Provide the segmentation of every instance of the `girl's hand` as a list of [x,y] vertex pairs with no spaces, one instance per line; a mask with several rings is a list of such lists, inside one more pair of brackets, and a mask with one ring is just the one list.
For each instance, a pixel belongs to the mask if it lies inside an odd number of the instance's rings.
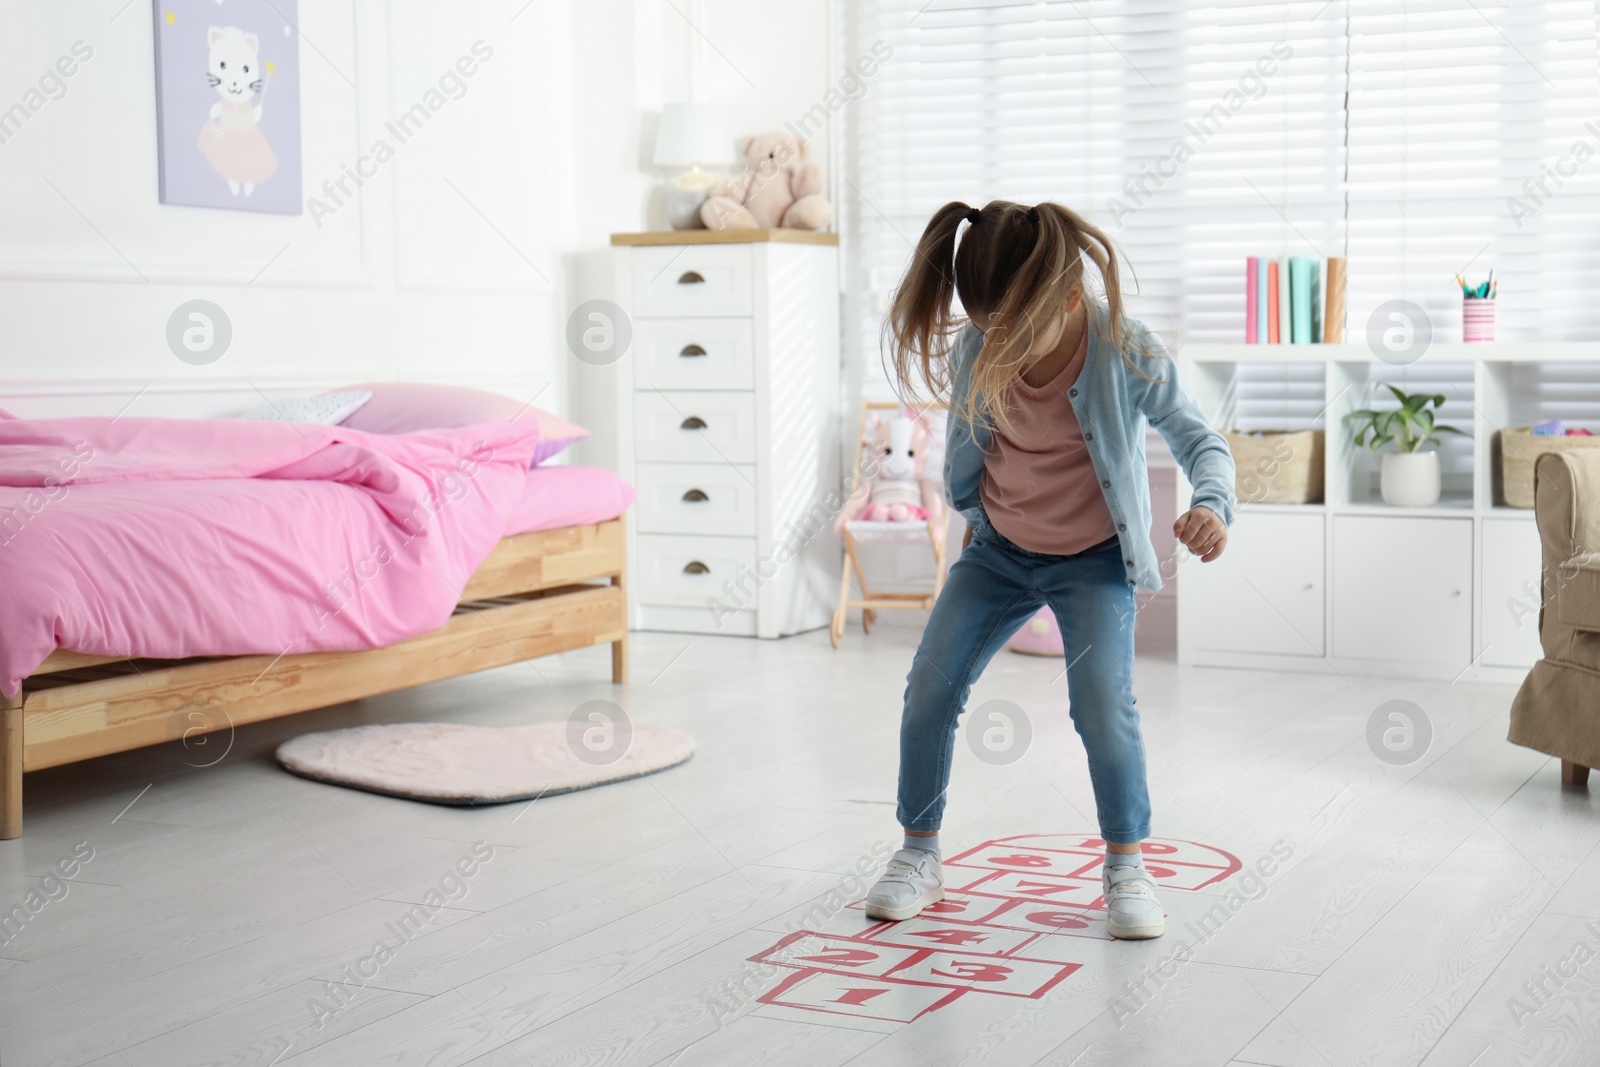
[[1208,508],[1202,506],[1194,508],[1179,516],[1174,525],[1174,536],[1203,562],[1210,562],[1222,554],[1227,542],[1227,529],[1221,518]]

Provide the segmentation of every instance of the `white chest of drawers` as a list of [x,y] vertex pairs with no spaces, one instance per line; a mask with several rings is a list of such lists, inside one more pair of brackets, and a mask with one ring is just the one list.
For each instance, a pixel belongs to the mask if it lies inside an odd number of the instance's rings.
[[572,394],[579,421],[594,433],[574,450],[578,462],[616,469],[640,495],[629,521],[629,609],[632,628],[772,638],[827,626],[837,595],[841,548],[831,526],[848,487],[840,472],[840,364],[837,236],[775,230],[617,234],[604,256],[586,260],[580,282],[584,297],[611,301],[624,318],[632,339],[619,357],[573,361]]

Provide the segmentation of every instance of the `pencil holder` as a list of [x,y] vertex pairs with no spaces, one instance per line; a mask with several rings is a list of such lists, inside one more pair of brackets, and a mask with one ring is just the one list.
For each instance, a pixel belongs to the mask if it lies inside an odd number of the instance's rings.
[[1491,297],[1480,298],[1474,297],[1463,297],[1463,342],[1488,342],[1494,340],[1495,326],[1495,299]]

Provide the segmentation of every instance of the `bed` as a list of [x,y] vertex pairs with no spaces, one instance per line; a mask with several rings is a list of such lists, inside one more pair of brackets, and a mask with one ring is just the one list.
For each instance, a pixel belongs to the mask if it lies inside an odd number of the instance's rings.
[[[182,463],[141,437],[142,429],[98,420],[35,421],[26,431],[21,421],[0,422],[0,519],[10,523],[0,541],[0,696],[0,840],[21,836],[23,773],[345,702],[519,661],[609,643],[613,682],[627,678],[624,515],[634,491],[612,472],[575,466],[532,466],[534,442],[508,423],[483,447],[483,428],[388,439],[333,427],[221,428],[218,440],[186,441]],[[387,531],[425,489],[439,493],[431,523],[364,582],[334,559],[358,560],[371,530]],[[319,609],[318,627],[274,611],[271,599],[297,584],[303,595],[320,576],[324,599],[333,598],[342,573],[356,596]],[[64,481],[59,466],[26,462],[30,452],[57,457],[88,440],[91,459]],[[450,469],[473,456],[459,498],[446,498]],[[142,420],[169,434],[180,420]],[[26,492],[44,501],[35,512],[21,506]],[[214,586],[228,591],[207,599],[193,590]],[[286,631],[306,632],[276,653]],[[150,469],[165,469],[172,480],[152,481]]]

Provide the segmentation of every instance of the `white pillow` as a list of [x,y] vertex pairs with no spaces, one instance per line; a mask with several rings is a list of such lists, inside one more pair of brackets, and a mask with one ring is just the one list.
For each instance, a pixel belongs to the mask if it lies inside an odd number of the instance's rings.
[[234,417],[241,420],[331,425],[339,424],[372,398],[373,391],[363,390],[331,393],[301,398],[270,400]]

